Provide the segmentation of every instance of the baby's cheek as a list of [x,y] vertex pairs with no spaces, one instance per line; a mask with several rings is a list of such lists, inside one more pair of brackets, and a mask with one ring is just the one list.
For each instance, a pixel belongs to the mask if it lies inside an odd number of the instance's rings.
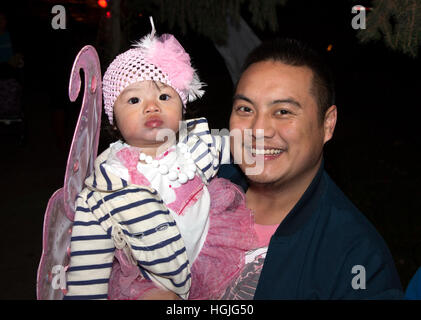
[[167,126],[165,126],[175,134],[179,131],[180,126],[180,122],[182,121],[181,113],[178,117],[178,115],[174,115],[168,119]]

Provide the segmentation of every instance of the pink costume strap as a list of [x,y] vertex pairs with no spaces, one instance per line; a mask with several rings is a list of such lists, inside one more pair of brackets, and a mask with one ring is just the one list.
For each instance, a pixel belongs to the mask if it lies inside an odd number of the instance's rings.
[[134,148],[126,147],[118,151],[116,155],[122,163],[128,170],[131,184],[134,184],[146,186],[150,186],[149,180],[141,173],[137,169],[137,163],[138,165],[140,151]]

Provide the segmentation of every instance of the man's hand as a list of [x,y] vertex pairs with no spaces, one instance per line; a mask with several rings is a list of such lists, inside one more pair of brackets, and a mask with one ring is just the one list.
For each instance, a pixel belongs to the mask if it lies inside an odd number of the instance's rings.
[[139,300],[181,300],[181,298],[171,291],[162,289],[152,289],[145,294],[140,297],[139,296]]

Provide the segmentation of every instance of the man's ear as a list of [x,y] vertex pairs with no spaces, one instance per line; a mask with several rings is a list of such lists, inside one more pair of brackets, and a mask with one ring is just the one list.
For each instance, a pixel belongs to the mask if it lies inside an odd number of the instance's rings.
[[333,135],[336,124],[337,118],[337,109],[336,105],[333,105],[326,111],[324,119],[324,143],[325,143],[331,139]]

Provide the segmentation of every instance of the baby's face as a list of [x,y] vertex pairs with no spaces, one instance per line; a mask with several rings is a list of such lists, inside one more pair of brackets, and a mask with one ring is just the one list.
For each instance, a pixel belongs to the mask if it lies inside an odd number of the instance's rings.
[[125,140],[130,145],[145,149],[144,153],[154,154],[154,150],[161,146],[165,142],[157,140],[157,134],[162,129],[169,129],[176,133],[179,128],[179,122],[182,118],[182,102],[177,92],[171,87],[156,81],[143,81],[132,84],[123,90],[116,100],[114,107],[114,113],[116,124]]

